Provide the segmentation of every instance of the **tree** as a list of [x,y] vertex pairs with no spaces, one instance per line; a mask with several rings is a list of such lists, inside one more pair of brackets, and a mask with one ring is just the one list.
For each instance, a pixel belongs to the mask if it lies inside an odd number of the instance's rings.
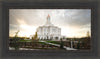
[[18,40],[19,40],[18,36],[19,30],[16,32],[13,42],[14,40],[14,46],[15,50],[18,50],[19,48]]
[[89,30],[87,33],[87,37],[90,37]]
[[36,31],[34,37],[32,37],[33,46],[39,45],[38,44],[38,40],[37,33]]
[[37,34],[37,32],[35,32],[35,34],[33,38],[31,39],[34,40],[38,39]]

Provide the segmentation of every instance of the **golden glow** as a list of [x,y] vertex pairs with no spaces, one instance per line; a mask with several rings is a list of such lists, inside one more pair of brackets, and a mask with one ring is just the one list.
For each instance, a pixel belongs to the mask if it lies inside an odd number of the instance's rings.
[[[82,31],[82,29],[78,27],[68,26],[65,27],[61,26],[57,26],[61,28],[61,35],[63,35],[67,37],[75,37],[79,38],[80,37],[86,37],[87,30],[88,31],[91,29],[84,29],[86,30],[83,29]],[[20,29],[19,30],[18,36],[21,37],[30,37],[30,36],[35,34],[36,30],[37,27],[33,26],[27,25],[24,20],[22,20],[18,19]],[[13,34],[10,33],[10,35],[11,37],[15,35],[15,32],[11,33]],[[17,33],[17,28],[16,31]]]
[[[29,37],[34,34],[35,34],[36,28],[35,26],[30,26],[26,24],[23,20],[18,19],[18,21],[20,25],[20,27],[19,25],[20,29],[18,29],[19,31],[18,36],[21,37]],[[15,35],[15,32],[12,33],[14,34],[10,34],[11,37]],[[17,28],[16,31],[17,32]]]
[[[82,37],[86,37],[87,30],[81,31],[81,29],[77,28],[65,27],[67,28],[63,27],[61,29],[61,35],[63,35],[69,37],[79,37],[77,38]],[[21,28],[19,33],[18,34],[19,37],[30,37],[30,36],[35,34],[36,30],[37,27],[33,26],[30,26],[25,24],[21,24],[20,27]],[[13,35],[9,34],[11,35],[9,36],[15,36]],[[79,31],[80,31],[80,32],[79,33]]]
[[71,27],[67,26],[66,27],[62,27],[61,30],[61,34],[68,37],[75,37],[79,38],[82,37],[86,37],[87,33],[88,30],[89,32],[90,35],[90,29],[86,29],[88,28],[84,29],[83,27],[83,29],[75,27],[73,27],[69,26]]
[[25,25],[20,25],[20,26],[23,30],[22,29],[19,33],[19,36],[22,36],[20,37],[24,36],[29,37],[31,35],[35,34],[36,28],[37,27],[30,26],[23,24]]

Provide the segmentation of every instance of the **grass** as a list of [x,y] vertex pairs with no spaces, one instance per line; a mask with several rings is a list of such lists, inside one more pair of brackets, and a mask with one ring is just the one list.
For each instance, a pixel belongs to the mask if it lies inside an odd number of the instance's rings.
[[19,40],[19,42],[33,42],[30,40]]
[[45,41],[49,43],[60,44],[60,41]]
[[47,43],[41,42],[38,43],[46,45],[45,44]]

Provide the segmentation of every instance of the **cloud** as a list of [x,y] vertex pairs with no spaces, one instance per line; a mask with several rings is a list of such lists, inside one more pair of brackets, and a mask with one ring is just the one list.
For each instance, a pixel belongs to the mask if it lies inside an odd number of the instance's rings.
[[[22,30],[23,25],[24,27],[27,26],[27,28],[31,28],[33,26],[35,27],[34,29],[39,26],[41,26],[45,24],[48,14],[50,15],[51,19],[50,21],[56,26],[60,27],[64,29],[67,29],[67,31],[69,27],[70,29],[68,30],[73,29],[74,29],[81,32],[82,32],[84,28],[86,30],[84,31],[89,30],[90,30],[91,24],[91,10],[89,9],[10,9],[9,12],[9,19],[10,27],[10,31],[14,31],[18,29]],[[24,31],[29,31],[25,29],[22,31],[26,30]],[[31,27],[29,27],[30,25]]]
[[[89,24],[91,24],[91,10],[87,9],[86,10],[82,9],[80,10],[76,10],[66,11],[66,12],[65,16],[66,14],[65,18],[65,22],[67,22],[67,24],[75,26],[83,26]],[[67,15],[67,13],[68,13],[68,14]],[[71,15],[68,15],[69,14]]]

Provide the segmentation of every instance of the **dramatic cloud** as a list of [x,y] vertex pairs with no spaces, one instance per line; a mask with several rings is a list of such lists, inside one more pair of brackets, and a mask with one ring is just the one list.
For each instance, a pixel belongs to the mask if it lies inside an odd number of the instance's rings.
[[9,11],[10,15],[9,13],[10,30],[10,36],[12,32],[13,33],[18,30],[20,30],[21,34],[20,35],[23,33],[24,33],[28,34],[25,36],[28,36],[34,34],[37,27],[40,26],[44,25],[46,21],[48,13],[50,15],[52,24],[54,24],[56,26],[60,27],[62,29],[62,33],[60,34],[65,35],[69,37],[78,36],[83,36],[81,35],[85,36],[87,31],[90,31],[91,33],[91,10],[89,9],[10,9]]

